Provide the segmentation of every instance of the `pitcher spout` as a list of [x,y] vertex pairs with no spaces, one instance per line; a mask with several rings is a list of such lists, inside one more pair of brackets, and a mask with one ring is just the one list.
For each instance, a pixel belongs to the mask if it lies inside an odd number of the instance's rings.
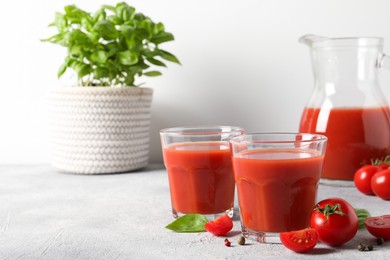
[[299,42],[308,46],[311,47],[313,46],[313,43],[320,41],[326,40],[330,38],[311,34],[307,34],[299,38]]

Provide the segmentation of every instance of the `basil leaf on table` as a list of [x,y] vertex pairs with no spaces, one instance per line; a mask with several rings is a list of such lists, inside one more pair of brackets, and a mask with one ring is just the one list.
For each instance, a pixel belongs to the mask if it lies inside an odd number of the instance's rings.
[[356,208],[354,209],[357,216],[358,217],[359,229],[363,228],[365,226],[364,221],[366,218],[371,217],[370,213],[365,209]]
[[166,226],[165,228],[169,229],[175,232],[202,232],[206,231],[205,229],[205,225],[208,221],[206,217],[200,214],[187,214],[185,215],[180,217],[171,223]]

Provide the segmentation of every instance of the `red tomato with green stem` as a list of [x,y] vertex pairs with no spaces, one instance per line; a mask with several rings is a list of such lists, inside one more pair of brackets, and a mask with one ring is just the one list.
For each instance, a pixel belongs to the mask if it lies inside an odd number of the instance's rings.
[[205,224],[205,229],[209,232],[217,236],[221,236],[224,235],[230,231],[233,227],[233,223],[230,217],[226,214],[215,219],[214,221],[210,221]]
[[367,195],[374,195],[374,193],[371,186],[371,179],[374,175],[375,174],[382,169],[380,166],[370,165],[365,165],[357,170],[354,175],[354,182],[357,189],[361,192]]
[[371,179],[371,186],[374,193],[376,195],[381,198],[385,200],[390,200],[390,169],[386,169],[381,171],[380,171],[374,175]]
[[389,164],[387,163],[382,162],[382,163],[377,164],[378,167],[383,170],[386,169],[390,168],[389,167]]
[[310,221],[310,226],[317,230],[319,239],[322,242],[331,246],[339,246],[351,240],[356,235],[358,228],[358,218],[353,207],[346,201],[340,198],[330,198],[321,201],[316,205],[311,214]]
[[367,218],[364,222],[365,225],[369,233],[376,237],[381,238],[385,240],[390,240],[390,215],[383,215],[383,216]]
[[311,228],[307,228],[309,229],[305,229],[296,231],[284,232],[280,233],[280,239],[284,246],[293,251],[299,253],[304,253],[309,251],[313,249],[317,243],[318,241],[318,235],[316,230]]

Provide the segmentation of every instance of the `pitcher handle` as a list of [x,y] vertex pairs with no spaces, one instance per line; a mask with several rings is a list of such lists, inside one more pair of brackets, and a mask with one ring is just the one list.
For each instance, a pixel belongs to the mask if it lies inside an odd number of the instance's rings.
[[385,68],[390,69],[390,56],[386,54],[382,54],[379,58],[378,60],[378,64],[377,64],[379,68]]

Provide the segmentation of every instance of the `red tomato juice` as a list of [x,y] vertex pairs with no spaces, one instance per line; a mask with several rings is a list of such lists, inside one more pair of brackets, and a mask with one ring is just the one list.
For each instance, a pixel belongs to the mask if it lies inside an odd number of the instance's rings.
[[353,180],[354,173],[362,166],[371,162],[371,159],[382,158],[386,156],[390,151],[390,110],[387,106],[377,108],[343,108],[327,110],[316,108],[306,108],[303,113],[300,125],[300,132],[315,133],[326,135],[328,139],[327,147],[324,164],[323,178],[342,180]]
[[184,143],[172,144],[163,149],[164,162],[168,173],[172,205],[173,209],[177,212],[184,213],[215,214],[230,210],[233,206],[235,185],[229,143],[225,142],[198,142],[194,143]]
[[255,231],[272,232],[282,232],[302,229],[309,226],[310,213],[315,205],[318,185],[322,169],[323,155],[297,149],[266,149],[262,150],[251,150],[238,153],[233,158],[234,171],[237,187],[240,210],[242,224],[247,228]]

